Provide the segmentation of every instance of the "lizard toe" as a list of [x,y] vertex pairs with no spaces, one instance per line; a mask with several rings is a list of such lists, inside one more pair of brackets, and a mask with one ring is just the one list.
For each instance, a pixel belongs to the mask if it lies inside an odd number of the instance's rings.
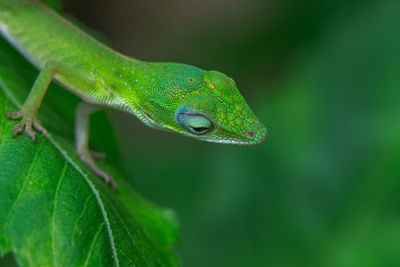
[[30,123],[26,123],[25,126],[25,132],[32,140],[34,143],[36,140],[36,134],[34,130],[32,129],[32,125]]
[[21,111],[17,111],[19,112],[9,112],[5,113],[5,116],[11,119],[15,120],[21,118],[23,115]]
[[33,126],[36,130],[40,132],[44,135],[45,135],[47,134],[47,130],[41,125],[40,121],[36,120],[33,125]]
[[23,130],[25,126],[25,123],[22,119],[22,121],[13,127],[13,134],[11,135],[15,136],[21,133]]
[[106,183],[110,183],[115,191],[116,187],[117,189],[117,185],[113,178],[105,172],[96,164],[91,155],[92,154],[82,153],[82,151],[77,153],[80,154],[80,158],[83,162],[87,164],[95,174],[103,179]]

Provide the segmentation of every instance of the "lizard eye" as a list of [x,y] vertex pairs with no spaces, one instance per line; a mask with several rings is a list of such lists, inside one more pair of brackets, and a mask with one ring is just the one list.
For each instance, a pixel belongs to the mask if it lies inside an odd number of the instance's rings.
[[189,132],[196,135],[202,135],[208,132],[212,129],[212,124],[210,120],[203,115],[190,110],[186,111],[178,111],[175,117],[175,119],[178,125]]

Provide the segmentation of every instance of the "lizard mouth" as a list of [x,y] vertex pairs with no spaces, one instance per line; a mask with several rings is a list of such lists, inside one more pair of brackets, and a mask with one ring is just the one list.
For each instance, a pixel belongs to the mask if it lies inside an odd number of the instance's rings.
[[[259,145],[265,142],[268,136],[268,132],[264,126],[261,130],[257,131],[256,132],[252,130],[247,133],[247,136],[237,136],[230,138],[225,137],[217,135],[213,135],[205,136],[203,138],[199,138],[204,141],[216,143],[227,144],[239,145],[248,146]],[[253,132],[252,134],[250,133]]]

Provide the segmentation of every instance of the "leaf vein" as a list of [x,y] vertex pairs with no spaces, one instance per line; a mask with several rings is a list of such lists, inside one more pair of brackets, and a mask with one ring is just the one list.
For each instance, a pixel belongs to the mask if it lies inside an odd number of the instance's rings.
[[7,219],[4,225],[5,232],[7,241],[8,244],[9,242],[9,231],[10,225],[9,225],[20,202],[25,192],[24,191],[31,177],[32,170],[35,165],[37,160],[46,140],[47,139],[42,139],[42,140],[39,147],[36,152],[33,160],[29,168],[28,173],[26,176],[25,180],[21,189],[18,193],[17,197],[13,204],[7,217]]
[[[119,213],[112,204],[108,201],[110,206],[114,211],[117,216],[120,220],[124,229],[125,229],[129,237],[129,238],[132,242],[132,243],[138,252],[140,251],[136,244],[134,237],[133,237],[128,228],[124,220]],[[145,255],[143,255],[143,257],[144,261],[150,265],[152,265],[148,261]],[[156,258],[160,265],[161,267],[162,265],[162,264],[159,259],[159,258],[154,256],[154,258]]]
[[84,204],[84,206],[81,212],[79,217],[76,220],[74,224],[74,232],[72,236],[72,245],[76,246],[75,245],[75,237],[78,232],[77,230],[77,226],[80,220],[83,216],[84,215],[87,208],[88,203],[89,201],[93,196],[94,195],[89,195],[86,200]]
[[87,174],[79,167],[77,163],[72,160],[69,156],[66,151],[62,149],[61,145],[52,138],[51,134],[48,134],[47,137],[60,152],[71,164],[84,178],[87,183],[95,196],[98,204],[102,212],[103,217],[107,228],[109,239],[114,260],[117,267],[119,267],[119,261],[117,255],[114,237],[113,236],[110,222],[109,221],[107,213],[105,209],[104,204],[100,196],[99,192],[96,188],[92,181],[88,178]]
[[94,236],[92,241],[91,244],[88,254],[88,255],[85,261],[84,266],[84,267],[88,266],[88,264],[90,261],[91,255],[100,234],[103,227],[105,223],[103,222],[100,226],[98,230]]
[[57,266],[57,262],[56,255],[57,255],[56,248],[56,244],[55,240],[56,236],[55,226],[56,222],[56,212],[58,205],[59,194],[62,182],[63,182],[68,167],[68,163],[69,162],[65,161],[64,167],[60,176],[57,186],[55,194],[54,205],[52,217],[51,232],[52,230],[51,236],[53,255],[53,266]]
[[[49,140],[74,168],[80,173],[87,183],[95,196],[98,204],[102,212],[103,217],[105,225],[106,225],[110,243],[114,261],[115,265],[119,267],[119,261],[116,249],[115,242],[112,231],[110,223],[103,203],[99,193],[94,184],[90,180],[87,175],[78,165],[67,153],[57,141],[52,137],[49,132],[45,137]],[[11,90],[6,86],[4,82],[0,78],[0,85],[5,93],[12,103],[20,109],[22,105],[18,100],[13,94]]]

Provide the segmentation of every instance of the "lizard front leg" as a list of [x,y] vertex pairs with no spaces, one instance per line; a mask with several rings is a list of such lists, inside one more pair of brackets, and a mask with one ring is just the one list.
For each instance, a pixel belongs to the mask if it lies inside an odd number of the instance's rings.
[[25,132],[34,142],[36,139],[35,131],[32,128],[32,127],[44,134],[48,133],[44,127],[43,127],[37,119],[37,114],[40,106],[42,102],[44,96],[51,81],[56,73],[61,71],[60,65],[56,62],[51,61],[45,64],[45,65],[39,74],[25,102],[20,110],[16,112],[9,112],[5,114],[8,117],[15,120],[17,119],[21,119],[20,123],[13,127],[13,136],[21,133],[25,128]]
[[93,156],[99,155],[100,153],[94,153],[90,151],[89,147],[89,143],[90,115],[98,110],[102,107],[95,105],[89,104],[85,102],[81,102],[77,107],[76,116],[76,127],[75,131],[76,141],[76,147],[77,153],[80,157],[82,161],[86,163],[92,170],[96,174],[104,179],[106,183],[111,183],[114,189],[117,187],[116,182],[112,178],[112,177],[102,170],[95,162]]

